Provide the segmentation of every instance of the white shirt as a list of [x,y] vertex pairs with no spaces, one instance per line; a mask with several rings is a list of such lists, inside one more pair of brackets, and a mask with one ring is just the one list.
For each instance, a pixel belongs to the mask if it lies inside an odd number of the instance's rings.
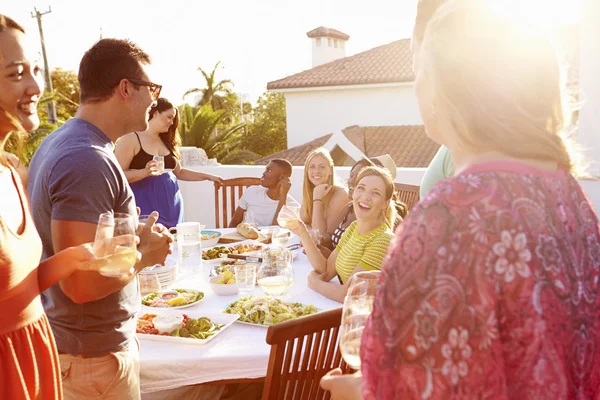
[[[239,207],[253,214],[254,220],[257,226],[271,226],[279,203],[279,201],[271,199],[267,194],[267,188],[260,186],[249,186],[244,192],[238,203]],[[288,193],[286,202],[295,201]]]

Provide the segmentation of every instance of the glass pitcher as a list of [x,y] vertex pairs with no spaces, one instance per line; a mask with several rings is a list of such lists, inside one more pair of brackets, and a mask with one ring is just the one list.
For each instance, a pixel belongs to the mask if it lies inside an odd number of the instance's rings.
[[294,281],[294,272],[292,266],[292,252],[288,249],[277,247],[268,247],[262,251],[262,263],[257,272],[257,283],[269,296],[282,296],[287,294],[290,287]]

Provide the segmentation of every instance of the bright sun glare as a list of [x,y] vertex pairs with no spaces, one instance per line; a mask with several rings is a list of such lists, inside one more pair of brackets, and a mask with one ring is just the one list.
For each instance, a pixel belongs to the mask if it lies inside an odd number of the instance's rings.
[[525,24],[544,27],[554,25],[568,23],[578,23],[580,19],[581,4],[581,0],[498,0],[493,2],[496,9]]

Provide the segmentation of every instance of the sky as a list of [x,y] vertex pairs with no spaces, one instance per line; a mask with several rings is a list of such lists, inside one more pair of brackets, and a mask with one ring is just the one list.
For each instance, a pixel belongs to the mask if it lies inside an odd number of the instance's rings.
[[[35,7],[42,12],[51,7],[52,12],[43,17],[43,27],[50,67],[76,71],[82,55],[100,36],[132,39],[154,58],[149,71],[150,80],[163,86],[162,95],[176,104],[183,103],[183,94],[190,88],[203,87],[204,81],[197,67],[209,71],[221,60],[216,79],[231,79],[235,84],[234,91],[245,95],[247,100],[254,102],[265,90],[268,82],[311,68],[311,41],[305,33],[319,26],[324,26],[342,31],[351,36],[346,45],[346,56],[352,55],[411,35],[417,0],[197,0],[171,0],[167,1],[141,0],[15,0],[3,1],[2,12],[24,25],[32,40],[39,48],[39,36],[36,20],[30,16]],[[566,23],[578,18],[580,0],[505,0],[506,4],[513,2],[516,8],[527,2],[534,5],[533,12],[553,10],[552,3],[560,4],[553,9]]]
[[235,84],[234,91],[245,94],[252,103],[265,91],[268,82],[311,68],[311,41],[305,33],[319,26],[335,28],[351,36],[346,45],[346,55],[351,55],[410,36],[416,8],[414,0],[230,0],[206,1],[104,0],[100,1],[72,0],[20,0],[2,3],[2,12],[24,25],[33,42],[39,47],[39,36],[36,20],[30,16],[35,7],[42,12],[51,7],[52,12],[43,17],[43,27],[50,67],[76,71],[82,55],[100,36],[101,28],[103,37],[128,38],[140,45],[154,59],[148,75],[153,82],[163,85],[162,95],[177,104],[182,103],[185,91],[191,88],[202,87],[204,80],[197,67],[210,71],[219,60],[218,79],[231,79]]

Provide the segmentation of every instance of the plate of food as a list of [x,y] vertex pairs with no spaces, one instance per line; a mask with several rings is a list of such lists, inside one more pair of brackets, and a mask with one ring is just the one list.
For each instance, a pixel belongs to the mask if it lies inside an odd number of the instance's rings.
[[142,298],[142,305],[150,308],[175,309],[180,309],[189,307],[201,301],[204,297],[204,293],[200,291],[191,289],[169,289],[165,290],[161,290],[150,293]]
[[223,246],[217,246],[203,251],[202,256],[203,260],[206,261],[211,262],[215,260],[219,261],[219,254],[247,255],[254,255],[258,256],[264,245],[260,243],[253,241],[249,241],[244,243],[244,242],[233,245]]
[[289,320],[317,313],[319,310],[312,305],[306,305],[299,303],[286,303],[276,298],[262,297],[250,297],[240,299],[227,306],[224,312],[230,314],[234,314],[239,316],[237,322],[256,326],[266,327]]
[[198,345],[203,345],[207,343],[222,332],[240,317],[235,314],[226,314],[206,313],[198,311],[185,313],[175,310],[162,309],[162,310],[150,313],[145,313],[140,315],[137,320],[136,334],[140,340],[164,341],[165,342]]

